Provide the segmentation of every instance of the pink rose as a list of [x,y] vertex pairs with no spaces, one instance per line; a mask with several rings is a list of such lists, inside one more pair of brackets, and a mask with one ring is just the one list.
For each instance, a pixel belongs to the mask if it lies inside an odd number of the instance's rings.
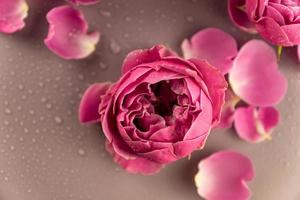
[[232,0],[228,0],[228,8],[230,16],[234,23],[242,29],[251,32],[255,32],[255,30],[260,33],[262,37],[274,44],[282,46],[291,46],[300,44],[300,1],[298,0]]
[[205,61],[193,59],[185,60],[179,57],[174,53],[162,46],[156,46],[150,49],[133,51],[126,58],[123,64],[121,78],[115,84],[105,83],[98,83],[90,86],[83,96],[79,111],[79,118],[82,123],[101,121],[103,130],[107,140],[107,149],[114,157],[115,161],[128,171],[133,173],[152,174],[159,171],[162,166],[189,155],[195,150],[203,148],[210,131],[219,121],[221,109],[224,103],[225,92],[227,84],[221,72]]

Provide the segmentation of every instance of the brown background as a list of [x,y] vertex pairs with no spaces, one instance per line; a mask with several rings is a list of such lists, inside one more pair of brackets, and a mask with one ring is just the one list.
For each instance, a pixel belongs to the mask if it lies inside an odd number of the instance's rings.
[[297,61],[295,48],[285,49],[280,64],[289,81],[288,97],[279,105],[282,115],[282,122],[279,128],[275,130],[272,141],[254,145],[241,141],[232,130],[215,132],[211,134],[205,150],[193,154],[191,160],[184,159],[167,167],[155,176],[144,176],[128,174],[118,167],[104,149],[104,138],[98,125],[83,126],[78,123],[77,112],[81,94],[89,84],[109,80],[117,80],[120,73],[120,66],[125,55],[131,50],[137,48],[146,48],[158,43],[163,43],[180,52],[180,43],[185,37],[189,37],[199,29],[210,26],[221,28],[234,35],[238,40],[240,45],[253,36],[239,31],[232,25],[227,16],[225,0],[105,0],[96,6],[82,7],[92,29],[100,30],[102,34],[101,42],[98,46],[95,54],[87,59],[80,61],[65,61],[54,55],[42,43],[47,31],[45,13],[55,4],[65,3],[58,1],[48,6],[43,0],[30,1],[30,15],[27,21],[27,26],[23,31],[12,36],[0,35],[0,200],[63,200],[68,199],[83,200],[116,199],[129,200],[137,199],[150,200],[187,200],[200,199],[197,195],[193,182],[193,177],[196,172],[198,161],[212,152],[223,149],[234,149],[244,153],[252,159],[255,165],[257,177],[250,185],[255,200],[300,200],[300,166],[300,122],[299,118],[300,108],[299,94],[300,80],[300,67]]

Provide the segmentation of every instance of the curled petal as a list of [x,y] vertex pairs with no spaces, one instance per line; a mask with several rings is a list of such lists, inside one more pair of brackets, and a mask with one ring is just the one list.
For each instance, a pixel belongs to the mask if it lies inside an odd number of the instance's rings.
[[134,67],[140,64],[150,63],[155,61],[159,61],[161,58],[171,56],[176,56],[176,53],[174,52],[162,45],[157,45],[150,49],[141,49],[135,50],[129,53],[124,60],[122,67],[122,74],[126,73],[128,71]]
[[235,107],[240,100],[240,98],[235,95],[229,88],[226,92],[225,103],[222,110],[220,122],[218,126],[216,127],[219,128],[224,129],[229,128],[232,126],[234,119],[234,117]]
[[271,139],[270,134],[271,134],[273,129],[278,125],[280,117],[279,113],[275,108],[271,107],[259,108],[257,109],[251,106],[247,107],[241,107],[236,110],[235,117],[235,127],[236,131],[240,138],[241,138],[249,142],[260,142],[266,139]]
[[65,59],[81,59],[86,57],[90,55],[95,49],[95,45],[98,43],[100,36],[99,32],[88,33],[88,26],[83,14],[79,11],[69,6],[62,6],[52,9],[47,15],[47,19],[49,23],[49,30],[47,38],[44,41],[47,47],[56,54],[61,57]]
[[242,30],[247,31],[245,32],[255,33],[257,32],[254,25],[250,20],[248,17],[246,10],[246,5],[245,7],[246,0],[228,0],[228,12],[230,17],[232,21],[236,26]]
[[79,110],[79,119],[81,123],[88,123],[100,121],[100,115],[98,111],[98,108],[101,102],[101,96],[104,95],[111,85],[111,83],[107,82],[103,83],[97,83],[90,86],[89,87],[84,93],[80,103]]
[[250,160],[245,156],[239,153],[230,151],[221,151],[214,154],[203,160],[199,164],[199,171],[195,177],[195,182],[200,196],[208,200],[247,200],[250,196],[250,192],[246,182],[252,180],[255,175],[253,166]]
[[107,151],[113,155],[114,159],[114,161],[124,168],[127,171],[131,173],[137,173],[147,175],[155,174],[155,173],[159,172],[163,165],[152,161],[141,157],[137,157],[132,159],[126,159],[116,153],[108,142],[106,142],[106,147]]
[[287,46],[293,46],[294,44],[283,29],[274,19],[267,17],[263,17],[256,22],[256,28],[257,30],[263,38],[276,45]]
[[269,45],[262,41],[258,40],[251,40],[244,45],[239,52],[237,57],[234,61],[233,67],[229,74],[229,81],[231,86],[233,90],[241,99],[245,101],[249,104],[255,106],[272,106],[278,103],[282,100],[286,93],[287,89],[287,81],[283,74],[278,70],[277,59],[276,55],[274,51]]
[[0,0],[0,32],[7,33],[13,33],[20,30],[25,26],[24,19],[27,17],[29,8],[28,5],[25,0]]
[[90,5],[95,4],[100,2],[100,0],[67,0],[77,5]]
[[230,35],[226,33],[219,29],[213,28],[206,28],[196,33],[191,39],[191,41],[185,39],[182,43],[181,47],[185,58],[188,59],[193,58],[200,59],[208,61],[211,65],[215,66],[225,74],[229,71],[232,66],[233,59],[237,54],[238,50],[237,49],[237,44],[234,38]]
[[216,126],[219,123],[221,115],[221,110],[225,102],[225,92],[227,89],[228,84],[227,83],[224,77],[219,70],[218,70],[204,61],[192,59],[191,62],[195,64],[195,65],[200,71],[203,76],[203,81],[206,83],[211,100],[213,108],[213,113],[212,126]]

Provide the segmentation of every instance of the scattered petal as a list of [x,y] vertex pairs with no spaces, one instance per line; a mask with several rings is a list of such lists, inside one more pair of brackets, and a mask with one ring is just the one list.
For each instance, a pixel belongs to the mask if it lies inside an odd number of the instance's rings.
[[203,160],[199,164],[199,171],[195,177],[195,182],[200,196],[208,200],[246,200],[250,198],[250,192],[246,182],[250,181],[254,178],[255,174],[253,166],[250,160],[245,156],[239,153],[231,151],[221,151],[214,154]]
[[61,6],[52,9],[47,15],[47,19],[49,23],[49,30],[47,38],[44,41],[47,47],[56,54],[61,57],[65,59],[81,59],[86,57],[90,55],[95,49],[95,45],[98,43],[100,36],[99,32],[87,33],[88,27],[86,20],[81,12],[69,6]]
[[237,48],[237,44],[234,38],[230,34],[226,33],[219,29],[213,28],[206,28],[196,33],[191,39],[191,41],[185,39],[182,43],[181,47],[185,58],[188,59],[193,58],[205,60],[209,62],[212,65],[218,68],[225,74],[229,71],[232,66],[233,60],[236,56],[238,51]]
[[279,103],[285,95],[287,90],[287,81],[283,74],[278,69],[276,53],[274,51],[268,44],[262,41],[258,40],[251,40],[244,45],[239,52],[235,60],[232,68],[229,74],[229,81],[234,93],[238,95],[241,99],[245,101],[249,104],[255,106],[272,106]]
[[0,32],[7,33],[13,33],[20,30],[25,27],[24,19],[27,17],[29,8],[28,5],[25,0],[0,0]]
[[272,131],[278,124],[280,119],[280,115],[278,111],[273,107],[255,108],[251,106],[247,107],[243,107],[237,108],[236,112],[235,113],[235,127],[236,131],[240,138],[246,141],[251,142],[260,142],[266,139],[271,139],[271,135]]
[[235,107],[240,100],[240,98],[235,95],[229,88],[226,92],[225,101],[225,103],[222,110],[220,122],[217,128],[226,129],[232,127],[233,121],[234,121],[234,117]]
[[90,5],[95,4],[100,2],[100,0],[68,0],[71,2],[77,5]]
[[111,85],[111,83],[110,82],[106,82],[104,83],[97,83],[90,86],[89,87],[84,93],[80,103],[79,110],[79,119],[81,123],[89,123],[96,122],[100,121],[100,115],[98,111],[98,108],[101,102],[101,96],[104,95]]
[[249,19],[246,11],[246,7],[245,4],[246,0],[228,0],[228,12],[231,19],[234,24],[240,29],[250,33],[257,33],[257,32],[254,25]]

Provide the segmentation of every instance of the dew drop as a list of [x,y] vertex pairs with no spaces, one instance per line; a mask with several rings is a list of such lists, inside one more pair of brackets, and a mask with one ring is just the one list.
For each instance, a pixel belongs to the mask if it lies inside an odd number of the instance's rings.
[[100,10],[100,14],[105,17],[111,17],[111,12],[103,10]]
[[11,114],[12,112],[9,108],[5,108],[4,112],[7,114]]
[[12,144],[10,147],[11,152],[12,151],[16,150],[15,149],[15,148]]
[[117,54],[119,54],[121,52],[121,48],[119,44],[114,40],[111,40],[110,47],[110,48],[112,52],[112,53]]
[[84,156],[85,155],[85,151],[84,150],[80,148],[79,150],[78,148],[78,153],[80,156]]
[[21,84],[18,85],[19,90],[23,90],[24,88],[25,87]]
[[108,68],[106,64],[102,62],[100,62],[99,65],[100,69],[105,70]]
[[47,105],[46,103],[46,108],[50,110],[52,107],[52,105],[48,103]]
[[61,118],[57,116],[55,117],[54,118],[56,124],[61,124],[63,122],[62,118]]
[[187,16],[186,19],[187,22],[193,22],[194,20],[195,19],[191,16]]

